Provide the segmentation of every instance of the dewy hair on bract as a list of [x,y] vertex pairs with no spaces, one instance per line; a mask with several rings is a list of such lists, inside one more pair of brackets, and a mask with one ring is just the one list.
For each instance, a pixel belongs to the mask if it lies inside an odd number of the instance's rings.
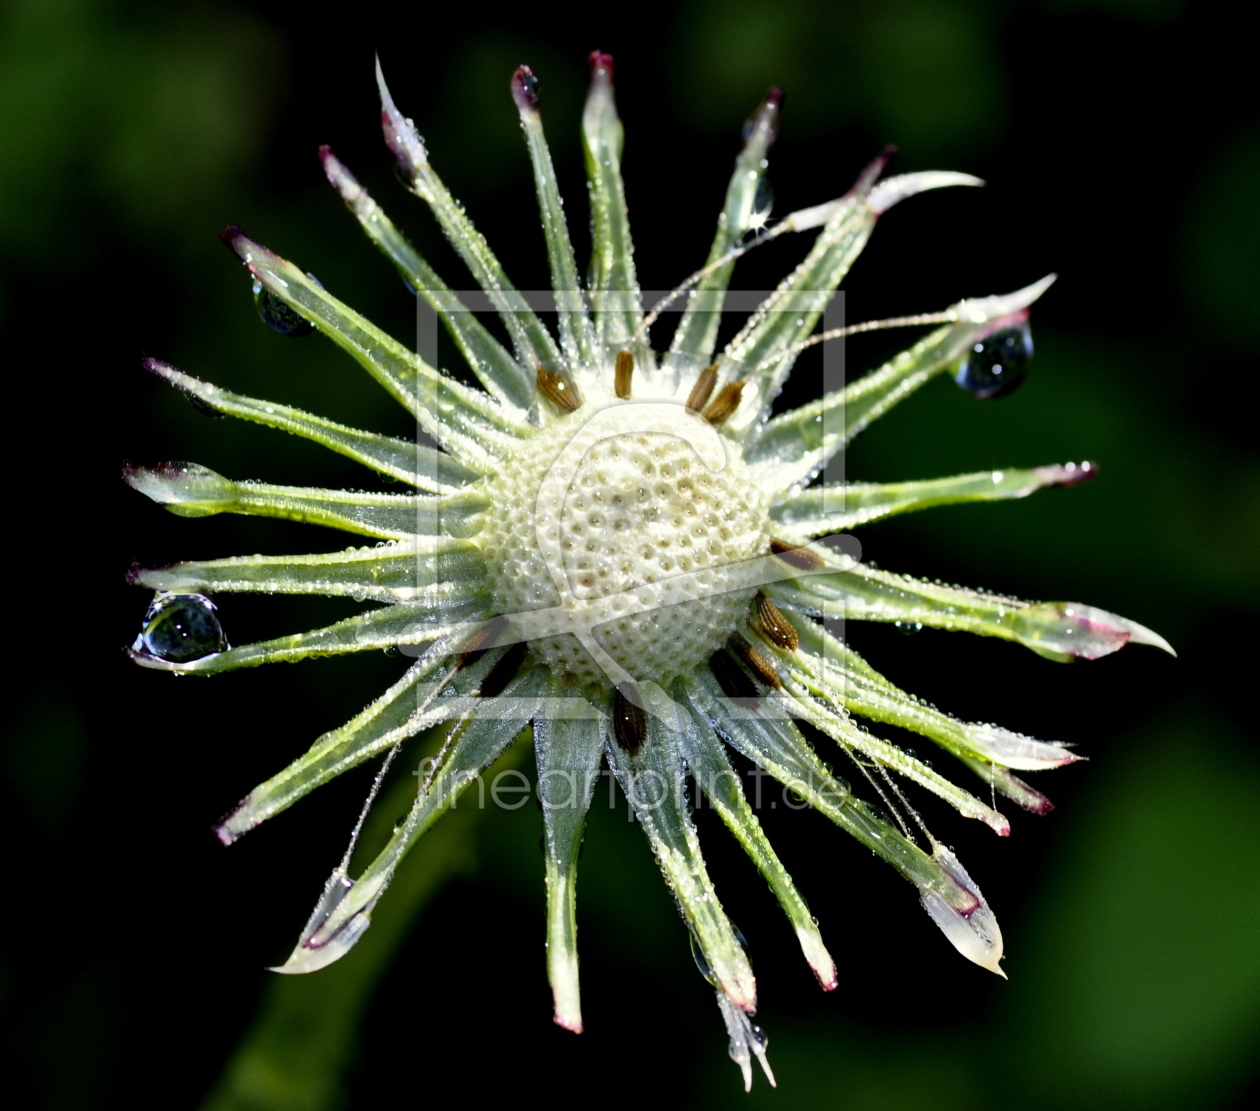
[[[651,307],[638,288],[621,168],[622,130],[614,104],[611,57],[595,53],[582,128],[593,228],[593,257],[581,282],[544,134],[535,76],[522,66],[510,81],[536,183],[555,301],[540,308],[519,290],[432,167],[426,145],[379,78],[385,139],[412,191],[427,204],[499,321],[505,345],[414,249],[330,149],[320,151],[326,175],[365,231],[443,324],[482,388],[465,386],[384,333],[302,270],[233,227],[223,237],[248,270],[263,319],[289,336],[318,331],[343,349],[411,414],[432,444],[405,442],[218,388],[153,359],[145,365],[203,407],[314,440],[415,491],[407,493],[330,490],[233,480],[191,463],[125,468],[127,483],[181,516],[245,513],[301,520],[358,534],[371,542],[328,554],[236,557],[132,571],[131,581],[158,592],[130,653],[141,666],[199,676],[310,656],[385,649],[413,659],[389,690],[244,799],[215,831],[227,845],[330,779],[419,735],[430,751],[412,808],[374,861],[352,878],[347,851],[281,972],[311,973],[344,955],[364,932],[401,859],[468,784],[532,727],[545,850],[547,964],[557,1024],[581,1031],[575,908],[577,859],[594,784],[605,762],[626,796],[673,894],[729,1034],[731,1054],[750,1086],[754,1056],[770,1078],[751,963],[706,871],[687,792],[716,810],[772,888],[824,990],[838,981],[819,926],[763,832],[730,753],[768,773],[911,881],[926,912],[963,957],[1000,974],[1003,935],[979,885],[924,825],[902,789],[914,783],[1005,837],[1010,823],[984,796],[1044,814],[1051,803],[1014,773],[1056,768],[1077,759],[1067,746],[949,717],[896,687],[844,643],[842,619],[925,625],[1009,639],[1053,660],[1094,659],[1134,642],[1169,647],[1150,630],[1086,604],[1026,602],[866,567],[848,530],[889,515],[953,502],[1010,499],[1092,478],[1093,463],[1052,465],[889,484],[827,482],[823,471],[854,435],[938,373],[983,399],[1017,388],[1032,355],[1028,311],[1052,279],[1003,295],[966,298],[939,312],[816,332],[832,296],[887,210],[927,189],[981,184],[967,174],[932,172],[886,177],[887,151],[845,193],[771,223],[761,190],[782,96],[772,90],[748,123],[707,262]],[[811,345],[882,326],[937,326],[881,368],[790,412],[770,413],[797,356]],[[211,595],[234,591],[348,596],[372,607],[331,627],[229,648]],[[718,351],[720,312],[737,258],[767,241],[796,234],[812,240],[804,259]],[[978,796],[856,720],[909,728],[944,749],[983,789]],[[860,799],[828,764],[844,757],[891,817]],[[667,309],[678,318],[667,351],[651,347],[651,328]]]

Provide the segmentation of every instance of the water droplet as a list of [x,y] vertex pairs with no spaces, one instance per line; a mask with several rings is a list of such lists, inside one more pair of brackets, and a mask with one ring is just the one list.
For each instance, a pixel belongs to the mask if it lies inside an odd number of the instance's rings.
[[168,662],[182,663],[203,658],[226,650],[229,646],[219,621],[214,603],[203,594],[158,594],[146,613],[142,629],[133,646],[134,650]]
[[1015,390],[1024,380],[1033,352],[1033,344],[1029,327],[1025,322],[1017,325],[1000,329],[975,342],[960,363],[954,377],[959,385],[981,399],[1001,397]]
[[186,393],[185,395],[196,410],[206,416],[216,419],[224,419],[226,415],[215,408],[208,402],[202,398],[192,393]]
[[255,283],[254,290],[255,304],[260,317],[268,326],[281,335],[292,338],[299,338],[310,335],[315,328],[295,311],[259,283]]
[[701,974],[711,986],[717,987],[718,983],[706,958],[694,934],[689,934],[692,956]]
[[896,621],[893,626],[904,634],[909,635],[920,632],[924,625],[920,622],[900,621]]

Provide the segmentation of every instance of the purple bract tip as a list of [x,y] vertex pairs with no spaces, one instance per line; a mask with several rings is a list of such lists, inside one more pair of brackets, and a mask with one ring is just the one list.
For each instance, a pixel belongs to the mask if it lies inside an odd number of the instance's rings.
[[866,194],[874,185],[897,153],[897,149],[895,145],[890,144],[873,160],[862,171],[851,190],[849,194],[860,196]]
[[1091,481],[1097,477],[1100,469],[1099,464],[1093,461],[1085,461],[1080,463],[1069,463],[1062,466],[1058,485],[1070,487],[1078,485]]
[[767,146],[774,141],[777,134],[779,112],[784,98],[782,90],[776,87],[770,89],[751,117],[745,122],[742,133],[746,145],[760,133]]
[[611,81],[614,74],[614,61],[613,56],[596,50],[589,55],[589,62],[592,78],[604,78]]
[[336,156],[328,145],[320,145],[319,156],[326,178],[348,204],[352,204],[362,192],[358,182],[346,167]]
[[239,225],[229,225],[224,231],[219,234],[219,238],[229,250],[241,260],[245,261],[242,244],[249,244],[257,247]]
[[536,111],[538,103],[538,80],[528,66],[522,65],[514,72],[511,82],[511,89],[513,98],[519,110],[524,111]]

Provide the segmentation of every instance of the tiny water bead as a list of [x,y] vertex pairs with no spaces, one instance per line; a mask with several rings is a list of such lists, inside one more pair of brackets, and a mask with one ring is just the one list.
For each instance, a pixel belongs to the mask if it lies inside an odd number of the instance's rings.
[[959,386],[981,399],[989,399],[1004,396],[1012,392],[1024,381],[1033,353],[1033,343],[1028,325],[1024,323],[996,331],[975,342],[960,363],[954,377]]
[[157,595],[145,615],[141,631],[133,645],[133,650],[171,663],[185,663],[224,651],[229,647],[217,614],[216,605],[207,597],[200,594],[171,593]]

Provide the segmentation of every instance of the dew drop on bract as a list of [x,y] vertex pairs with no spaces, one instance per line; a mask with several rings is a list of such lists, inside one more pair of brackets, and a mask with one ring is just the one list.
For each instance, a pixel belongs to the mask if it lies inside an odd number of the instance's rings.
[[226,415],[215,408],[207,401],[191,393],[184,394],[196,410],[205,416],[216,419],[225,419]]
[[133,649],[168,662],[182,663],[202,658],[225,650],[229,647],[212,600],[201,594],[170,593],[157,595],[149,608]]
[[717,980],[694,934],[689,934],[690,945],[693,958],[701,974],[710,985],[716,987],[718,986]]
[[299,338],[310,335],[314,330],[314,326],[268,290],[256,283],[254,289],[255,304],[260,317],[271,329],[281,335],[292,338]]
[[1029,327],[1026,323],[1002,328],[975,342],[962,359],[954,376],[956,383],[981,400],[1004,396],[1014,391],[1024,381],[1033,352],[1033,344]]

